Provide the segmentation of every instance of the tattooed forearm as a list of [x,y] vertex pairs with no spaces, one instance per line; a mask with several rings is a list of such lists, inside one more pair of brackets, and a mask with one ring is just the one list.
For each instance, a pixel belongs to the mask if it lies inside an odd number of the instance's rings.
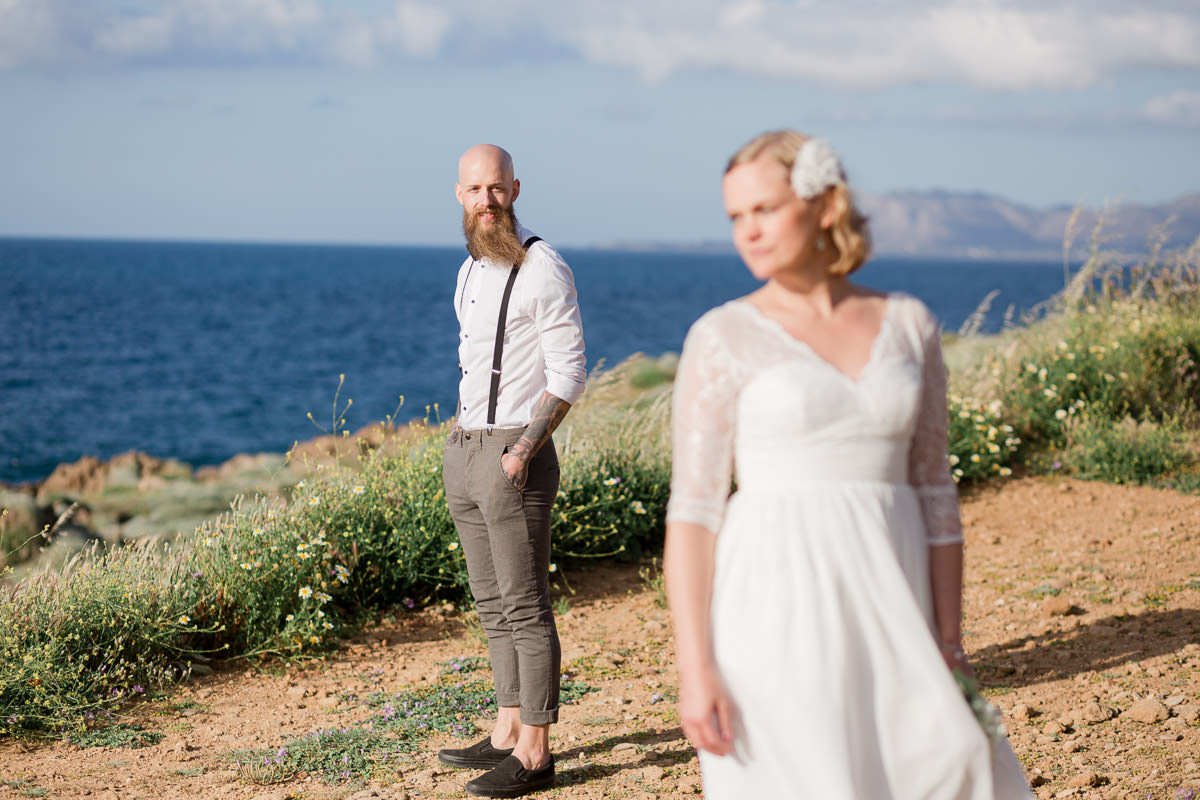
[[515,456],[527,465],[532,458],[550,438],[552,434],[570,410],[570,404],[546,391],[532,421],[520,440],[509,449],[509,453]]

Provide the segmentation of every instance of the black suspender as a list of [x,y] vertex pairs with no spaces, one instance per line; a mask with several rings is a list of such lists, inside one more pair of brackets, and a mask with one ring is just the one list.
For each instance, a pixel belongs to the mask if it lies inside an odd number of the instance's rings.
[[[511,269],[503,294],[499,311],[495,338],[487,414],[487,426],[490,430],[495,423],[501,374],[501,365],[508,308],[511,294],[516,278],[519,267],[514,265]],[[522,245],[526,250],[538,241],[541,241],[540,237],[532,236]]]

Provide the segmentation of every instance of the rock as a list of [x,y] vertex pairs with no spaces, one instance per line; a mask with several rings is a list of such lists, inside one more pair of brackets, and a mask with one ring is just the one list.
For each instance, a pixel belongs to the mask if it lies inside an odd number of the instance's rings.
[[1093,701],[1086,704],[1074,712],[1074,719],[1077,723],[1091,725],[1104,722],[1116,716],[1116,711],[1097,702]]
[[1052,737],[1060,735],[1065,732],[1066,728],[1063,724],[1056,720],[1051,720],[1043,727],[1042,731],[1043,735]]
[[1168,709],[1159,701],[1152,697],[1147,697],[1136,702],[1122,715],[1133,720],[1147,724],[1157,723],[1167,719],[1169,715]]
[[1164,704],[1169,708],[1181,705],[1187,698],[1183,695],[1179,695],[1169,698],[1164,701]]
[[1078,774],[1069,779],[1067,785],[1071,788],[1085,788],[1098,786],[1100,783],[1100,777],[1096,772],[1088,770]]
[[645,767],[641,770],[641,778],[643,782],[656,783],[661,782],[665,775],[665,770],[659,766],[653,765]]
[[1015,705],[1009,713],[1009,717],[1015,721],[1026,722],[1033,718],[1037,713],[1026,704],[1022,703]]
[[1188,723],[1195,723],[1200,717],[1200,707],[1188,704],[1176,706],[1173,710],[1174,714]]
[[631,742],[623,742],[614,746],[611,751],[614,754],[627,754],[636,753],[638,750],[638,745]]
[[1061,617],[1070,615],[1073,610],[1073,605],[1069,600],[1059,595],[1046,597],[1043,602],[1041,610],[1044,617]]
[[308,692],[307,687],[299,686],[288,687],[286,691],[287,697],[298,698],[302,698],[306,696]]

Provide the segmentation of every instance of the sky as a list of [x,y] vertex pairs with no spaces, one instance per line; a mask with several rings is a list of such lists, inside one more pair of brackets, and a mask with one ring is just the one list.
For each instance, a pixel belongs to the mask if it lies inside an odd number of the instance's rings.
[[1036,209],[1109,203],[1159,204],[1200,189],[1200,4],[1193,0],[603,0],[160,0],[0,0],[0,236],[77,237],[368,244],[454,245],[460,243],[460,210],[452,196],[458,156],[475,142],[495,142],[512,152],[523,189],[516,208],[523,223],[560,247],[642,242],[678,244],[728,240],[719,184],[724,163],[737,148],[763,130],[789,126],[827,139],[839,151],[856,191],[869,194],[934,189],[993,194]]

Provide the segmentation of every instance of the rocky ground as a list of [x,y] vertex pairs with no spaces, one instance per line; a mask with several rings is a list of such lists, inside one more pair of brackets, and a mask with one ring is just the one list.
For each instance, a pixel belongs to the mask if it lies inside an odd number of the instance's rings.
[[[975,492],[962,502],[967,529],[966,646],[985,688],[1005,715],[1011,739],[1039,798],[1123,798],[1180,800],[1200,791],[1200,498],[1154,489],[1117,487],[1053,479],[1023,479]],[[420,751],[381,764],[367,783],[330,783],[315,774],[295,774],[271,784],[272,775],[236,764],[229,754],[240,747],[280,747],[290,738],[354,723],[370,714],[361,701],[375,691],[396,692],[437,682],[451,660],[486,654],[468,616],[444,609],[397,613],[320,660],[297,664],[225,665],[131,711],[131,719],[165,736],[156,744],[138,749],[0,740],[0,798],[320,798],[423,798],[463,796],[462,786],[473,773],[440,768],[435,749],[459,741],[445,734],[428,740]],[[559,785],[542,796],[580,798],[663,798],[700,792],[698,762],[678,729],[673,707],[675,681],[668,617],[643,565],[608,565],[568,572],[560,583],[560,622],[567,673],[595,689],[564,709],[553,739],[559,767]]]

